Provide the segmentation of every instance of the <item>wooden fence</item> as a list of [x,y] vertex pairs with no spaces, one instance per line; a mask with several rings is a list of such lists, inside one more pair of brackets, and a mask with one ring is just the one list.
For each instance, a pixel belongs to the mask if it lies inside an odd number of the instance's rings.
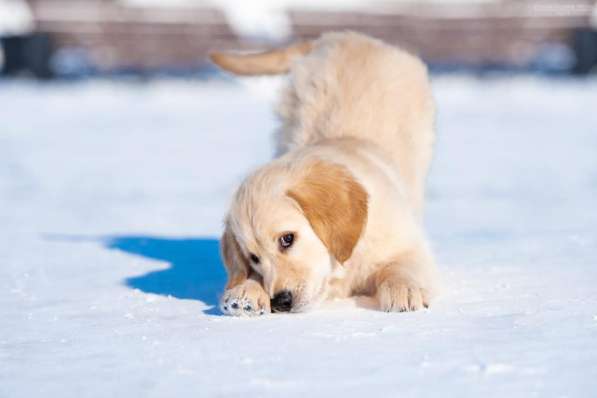
[[[294,36],[300,38],[312,38],[327,30],[351,29],[365,32],[393,43],[399,43],[418,53],[429,62],[448,64],[526,66],[546,44],[569,44],[575,29],[588,27],[595,4],[594,0],[583,0],[563,2],[501,0],[492,2],[451,5],[431,3],[424,6],[417,2],[390,4],[382,9],[370,9],[349,12],[294,9],[287,10]],[[258,49],[271,45],[267,40],[241,37],[230,27],[224,13],[216,8],[134,8],[110,1],[30,0],[38,31],[49,33],[56,48],[82,48],[93,64],[100,70],[127,68],[195,67],[205,63],[210,48]]]

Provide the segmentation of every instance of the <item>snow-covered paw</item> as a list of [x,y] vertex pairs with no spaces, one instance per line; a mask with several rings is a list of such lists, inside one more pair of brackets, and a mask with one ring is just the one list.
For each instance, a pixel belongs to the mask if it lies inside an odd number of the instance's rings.
[[223,296],[220,303],[220,308],[223,313],[234,316],[260,316],[271,312],[270,307],[270,298],[258,282],[251,280],[247,280],[242,284],[226,291]]
[[415,311],[429,307],[429,300],[427,291],[407,279],[393,278],[382,282],[377,288],[377,298],[381,310],[388,312],[396,312]]

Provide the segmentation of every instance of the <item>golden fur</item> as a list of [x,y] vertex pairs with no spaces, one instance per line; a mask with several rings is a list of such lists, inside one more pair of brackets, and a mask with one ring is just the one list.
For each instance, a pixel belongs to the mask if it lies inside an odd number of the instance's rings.
[[318,161],[311,165],[308,173],[299,184],[288,191],[287,195],[298,203],[314,231],[335,258],[341,263],[349,259],[364,227],[367,215],[367,194],[363,187],[356,181],[344,167]]
[[[292,312],[305,310],[326,299],[365,295],[375,298],[379,309],[386,311],[416,310],[425,307],[436,294],[438,287],[435,265],[421,226],[425,181],[431,159],[434,136],[434,106],[425,66],[419,59],[399,49],[358,33],[326,33],[316,41],[256,55],[235,55],[215,54],[212,59],[225,69],[246,74],[280,73],[290,70],[289,82],[280,102],[279,111],[282,123],[278,136],[278,158],[256,171],[245,180],[234,196],[225,224],[221,250],[230,277],[221,302],[222,311],[232,315],[259,315],[270,311],[270,299],[283,290],[293,293]],[[295,243],[287,250],[280,247],[280,237],[293,233]]]
[[298,43],[286,48],[282,51],[278,50],[273,50],[255,54],[244,54],[242,55],[223,53],[218,52],[210,54],[211,60],[222,68],[239,75],[251,75],[258,74],[262,75],[273,74],[278,74],[287,72],[293,59],[304,55],[310,51],[312,47],[310,42]]

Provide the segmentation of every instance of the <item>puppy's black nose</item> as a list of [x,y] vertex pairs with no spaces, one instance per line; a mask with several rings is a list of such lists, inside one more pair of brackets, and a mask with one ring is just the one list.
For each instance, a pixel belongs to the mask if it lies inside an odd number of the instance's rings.
[[289,290],[284,290],[274,295],[276,296],[271,300],[271,307],[274,312],[287,312],[291,310],[292,304],[292,294]]

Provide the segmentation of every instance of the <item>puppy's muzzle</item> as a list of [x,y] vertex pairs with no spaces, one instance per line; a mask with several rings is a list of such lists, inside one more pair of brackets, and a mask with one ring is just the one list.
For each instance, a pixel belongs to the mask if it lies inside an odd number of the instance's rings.
[[274,312],[289,312],[292,307],[292,293],[286,289],[282,291],[275,294],[273,299],[271,299],[271,307]]

